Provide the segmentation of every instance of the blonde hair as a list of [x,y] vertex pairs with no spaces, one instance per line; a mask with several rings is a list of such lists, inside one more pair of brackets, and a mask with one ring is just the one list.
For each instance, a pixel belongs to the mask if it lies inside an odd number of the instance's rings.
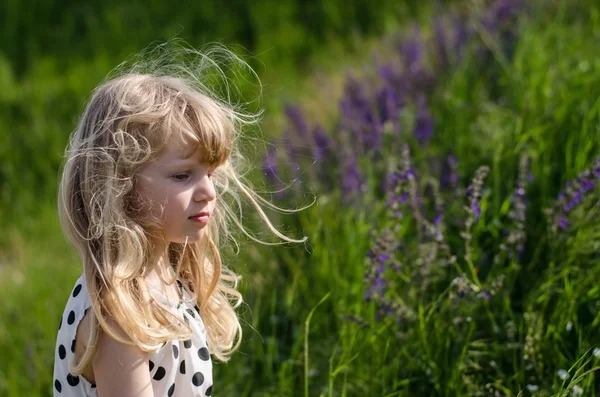
[[[200,242],[185,244],[164,242],[175,276],[169,283],[179,279],[193,294],[206,328],[208,342],[215,357],[225,362],[240,345],[242,331],[235,309],[243,301],[237,287],[238,276],[223,266],[219,252],[220,243],[230,240],[229,225],[234,222],[249,237],[264,244],[301,243],[307,239],[292,239],[279,232],[268,219],[260,204],[281,212],[292,212],[300,210],[282,210],[258,195],[242,177],[243,158],[238,147],[242,127],[258,123],[260,114],[245,113],[240,104],[232,104],[229,85],[220,86],[224,99],[209,90],[203,80],[219,77],[227,83],[227,76],[217,62],[225,60],[238,64],[253,73],[246,63],[223,46],[214,46],[204,53],[169,42],[135,58],[132,66],[122,64],[93,92],[79,123],[69,141],[59,192],[59,215],[65,235],[76,248],[83,260],[85,279],[93,312],[90,333],[85,352],[73,368],[73,373],[80,374],[95,356],[100,328],[116,340],[135,345],[147,352],[155,350],[168,340],[189,338],[192,330],[181,318],[156,302],[149,291],[144,278],[155,264],[150,255],[156,243],[157,220],[139,216],[146,203],[135,190],[136,173],[145,165],[154,160],[171,137],[178,133],[190,144],[203,151],[205,158],[216,170],[213,176],[217,197],[211,220]],[[260,241],[244,228],[241,221],[241,198],[248,199],[270,231],[282,240],[275,243]],[[128,337],[123,339],[108,325],[105,316],[112,317]]]

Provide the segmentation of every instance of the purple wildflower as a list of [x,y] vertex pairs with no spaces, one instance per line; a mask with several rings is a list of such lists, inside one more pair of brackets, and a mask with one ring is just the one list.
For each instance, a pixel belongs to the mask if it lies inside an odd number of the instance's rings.
[[401,54],[403,55],[404,61],[408,69],[411,74],[415,74],[420,71],[422,66],[423,50],[424,44],[421,38],[420,31],[417,25],[413,30],[413,36],[401,45]]
[[327,155],[331,150],[331,146],[332,142],[328,136],[324,128],[318,125],[313,131],[313,137],[315,144],[314,156],[317,161],[321,161],[325,160]]
[[[483,182],[490,170],[488,166],[481,166],[477,171],[475,176],[473,177],[472,182],[467,189],[466,195],[468,199],[469,204],[466,208],[468,214],[470,215],[465,222],[465,230],[461,233],[461,237],[465,240],[465,259],[467,263],[471,263],[471,256],[472,252],[471,241],[472,237],[470,233],[472,225],[479,220],[481,212],[480,201],[482,196]],[[479,284],[479,282],[476,275],[474,275],[476,283]]]
[[290,121],[295,131],[304,142],[308,142],[308,126],[303,113],[299,107],[287,104],[284,109],[284,113]]
[[479,219],[481,212],[480,202],[482,194],[483,181],[489,172],[489,167],[485,166],[481,166],[478,170],[470,185],[468,187],[466,192],[466,196],[469,200],[469,211],[474,219],[477,220]]
[[273,179],[278,177],[277,165],[276,160],[276,150],[274,147],[270,147],[268,150],[266,155],[262,163],[262,171],[269,181],[272,181]]
[[472,213],[475,219],[475,220],[479,220],[481,212],[481,208],[478,202],[473,202],[471,205]]
[[367,93],[366,86],[354,78],[348,75],[344,91],[344,95],[340,102],[340,107],[342,111],[342,128],[352,134],[350,138],[353,145],[354,155],[358,156],[372,150],[375,154],[379,151],[382,141],[383,125],[378,115],[373,111],[372,102]]
[[565,230],[568,228],[568,221],[566,217],[564,216],[560,216],[558,220],[558,225],[560,228],[560,229],[564,231]]
[[294,140],[291,131],[287,130],[284,134],[283,141],[284,139],[284,145],[286,149],[287,158],[289,159],[289,165],[295,178],[299,179],[301,178],[300,167],[300,158],[304,156],[304,150],[293,142]]
[[505,23],[509,22],[518,16],[523,6],[522,1],[520,0],[498,0],[491,6],[491,12],[495,20],[501,23]]
[[445,163],[445,167],[443,168],[447,171],[442,174],[440,182],[441,187],[445,188],[454,189],[458,186],[459,181],[458,170],[457,172],[458,165],[458,161],[456,157],[451,154],[446,158]]
[[392,121],[396,127],[398,124],[398,119],[402,105],[401,101],[397,93],[393,87],[389,85],[385,85],[382,89],[377,92],[376,96],[376,100],[379,112],[379,116],[382,122]]
[[366,302],[375,301],[378,313],[377,320],[378,321],[387,316],[394,314],[398,314],[399,310],[398,304],[385,295],[391,285],[386,275],[387,270],[400,271],[400,264],[395,261],[393,256],[399,247],[395,235],[391,229],[385,227],[376,237],[373,241],[372,247],[367,254],[367,267],[364,278],[367,288],[364,297]]
[[267,153],[263,160],[262,165],[262,171],[269,184],[277,189],[277,193],[274,196],[279,199],[284,199],[284,194],[282,190],[283,184],[279,175],[276,157],[277,157],[277,152],[275,147],[270,147],[267,151]]
[[593,166],[580,173],[574,180],[570,180],[565,183],[565,188],[557,194],[557,199],[552,208],[546,211],[552,220],[552,228],[554,232],[559,228],[562,230],[566,230],[569,224],[567,215],[583,201],[588,193],[596,188],[600,177],[600,155],[595,160]]
[[347,160],[342,178],[342,190],[345,196],[353,195],[353,194],[362,190],[363,180],[362,182],[362,177],[358,169],[357,163],[355,159]]
[[415,136],[421,145],[421,146],[425,146],[429,140],[432,134],[434,121],[427,108],[427,103],[425,97],[421,94],[418,99],[417,106],[417,113],[416,124],[414,132]]

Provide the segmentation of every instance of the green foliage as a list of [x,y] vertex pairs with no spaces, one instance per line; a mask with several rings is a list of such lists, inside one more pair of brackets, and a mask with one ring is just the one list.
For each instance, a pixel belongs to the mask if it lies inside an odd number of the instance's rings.
[[[414,163],[426,177],[437,177],[428,160],[449,152],[457,156],[464,189],[481,164],[491,167],[483,191],[481,219],[471,227],[471,264],[466,263],[463,237],[466,199],[446,197],[446,234],[460,264],[445,267],[433,278],[418,278],[418,265],[408,263],[396,288],[410,312],[403,324],[388,316],[378,321],[375,306],[364,301],[366,260],[375,231],[390,223],[381,195],[377,193],[379,165],[363,157],[358,163],[372,179],[359,208],[343,207],[341,191],[317,191],[317,203],[294,218],[272,218],[292,234],[301,232],[310,238],[306,246],[263,247],[243,242],[238,256],[227,254],[227,262],[243,275],[245,335],[241,350],[228,364],[215,364],[215,390],[222,395],[261,396],[355,396],[464,396],[551,396],[596,395],[599,389],[597,377],[600,315],[600,235],[597,188],[569,216],[568,230],[553,234],[543,210],[552,206],[566,181],[575,178],[600,152],[600,60],[596,51],[600,33],[600,10],[593,0],[570,2],[536,0],[520,22],[513,57],[506,57],[492,38],[483,37],[491,55],[483,60],[474,52],[463,63],[445,71],[435,91],[431,111],[436,120],[434,136],[426,150],[420,150],[408,135],[387,146],[391,160],[398,161],[402,144],[411,143]],[[0,57],[0,117],[7,122],[1,125],[0,220],[15,223],[0,238],[0,396],[51,395],[54,340],[61,311],[79,271],[78,258],[61,239],[53,203],[61,154],[83,98],[119,58],[151,38],[166,38],[178,32],[177,24],[184,20],[188,35],[202,43],[206,31],[268,55],[264,65],[274,69],[284,57],[295,68],[325,40],[356,30],[375,33],[392,1],[370,8],[366,3],[308,2],[305,7],[291,1],[239,3],[231,15],[209,4],[199,14],[158,4],[146,7],[105,3],[91,13],[92,5],[71,4],[62,14],[51,0],[40,4],[38,21],[8,2],[3,52],[7,58]],[[502,257],[496,263],[488,256],[498,251],[510,224],[511,198],[519,173],[519,158],[524,152],[530,160],[533,181],[528,185],[525,254],[519,258]],[[487,288],[501,275],[504,281],[489,299],[478,298],[476,292],[459,300],[456,286]],[[31,40],[29,54],[18,49],[15,37],[31,37],[61,25],[41,41]],[[400,234],[403,245],[416,246],[414,224],[406,224]],[[329,92],[317,92],[323,112],[335,101]],[[410,127],[414,116],[409,109],[401,121]],[[139,35],[124,43],[123,33]],[[354,14],[358,25],[345,24]],[[81,42],[69,41],[75,34],[83,38]],[[299,206],[298,200],[282,205]]]

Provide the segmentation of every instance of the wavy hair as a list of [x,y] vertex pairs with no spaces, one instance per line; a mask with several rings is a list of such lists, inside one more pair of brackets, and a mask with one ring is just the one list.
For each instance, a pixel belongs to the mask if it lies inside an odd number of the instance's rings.
[[[128,65],[122,64],[94,90],[68,146],[59,189],[59,214],[63,231],[83,260],[85,279],[93,311],[90,334],[85,352],[73,366],[73,372],[80,375],[95,356],[100,329],[121,342],[135,345],[147,352],[155,350],[168,340],[189,338],[192,330],[177,314],[157,303],[150,292],[144,278],[157,262],[151,255],[158,244],[168,255],[175,276],[167,284],[180,280],[192,293],[206,327],[208,341],[217,360],[226,361],[240,345],[242,329],[235,310],[243,300],[237,288],[238,276],[223,265],[219,251],[222,243],[230,239],[230,225],[235,223],[249,238],[264,244],[301,243],[307,240],[289,238],[276,229],[263,211],[263,205],[279,212],[294,212],[303,209],[285,210],[277,207],[256,193],[243,176],[244,159],[239,148],[242,129],[259,121],[260,113],[244,112],[242,105],[232,103],[226,74],[219,63],[237,64],[253,73],[248,65],[225,47],[214,46],[204,53],[180,45],[175,48],[169,44],[141,54]],[[217,197],[212,217],[200,241],[188,244],[172,243],[157,240],[157,220],[141,215],[146,204],[136,189],[136,174],[159,155],[162,149],[178,133],[192,148],[200,149],[212,167],[217,167],[213,176]],[[269,229],[280,241],[272,243],[259,240],[243,226],[241,217],[242,199],[247,199]],[[107,323],[106,316],[112,317],[128,337],[121,338]],[[220,95],[209,89],[206,80],[213,80],[221,76]]]

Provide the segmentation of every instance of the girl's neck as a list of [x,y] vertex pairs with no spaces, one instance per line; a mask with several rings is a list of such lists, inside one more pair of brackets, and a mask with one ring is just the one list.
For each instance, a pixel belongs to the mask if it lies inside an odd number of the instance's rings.
[[178,303],[181,297],[176,283],[167,284],[172,281],[175,276],[175,273],[169,261],[167,251],[163,255],[159,256],[155,266],[148,273],[145,278],[146,283],[149,289],[163,296],[170,303]]

